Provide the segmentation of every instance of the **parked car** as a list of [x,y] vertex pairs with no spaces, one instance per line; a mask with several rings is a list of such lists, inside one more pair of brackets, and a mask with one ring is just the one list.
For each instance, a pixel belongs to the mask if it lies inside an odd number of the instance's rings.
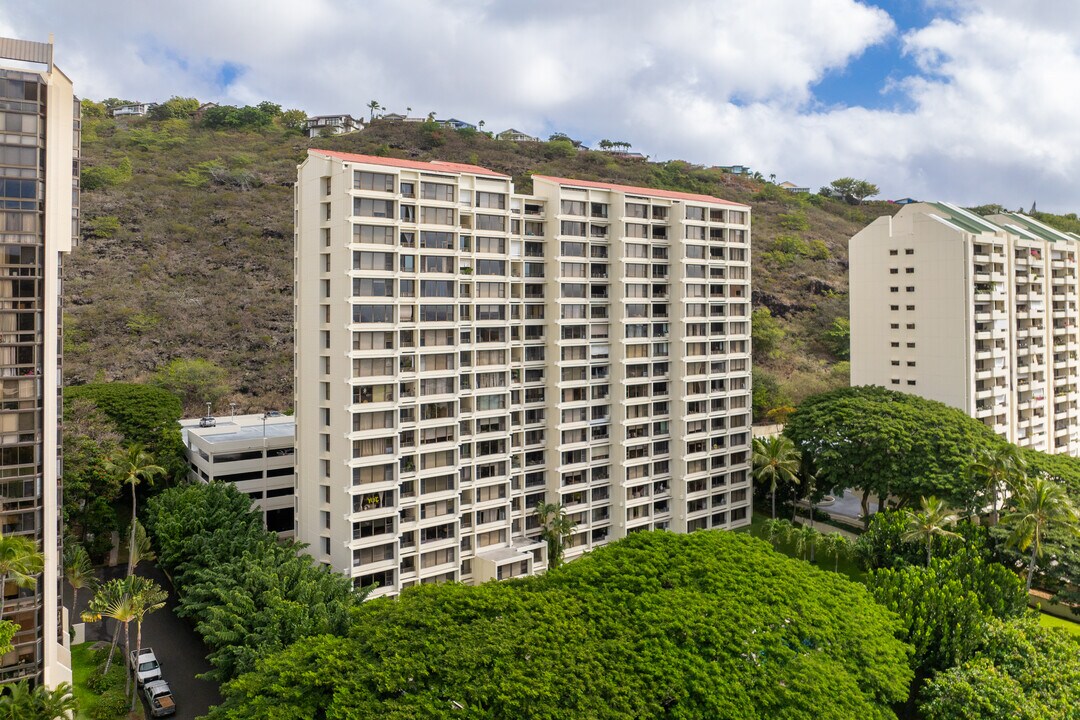
[[175,714],[176,710],[175,702],[168,684],[165,680],[160,679],[145,683],[144,693],[151,710],[151,717],[162,717]]
[[135,668],[136,679],[140,685],[150,681],[162,679],[161,667],[152,648],[143,648],[138,651],[132,650],[129,655],[129,666]]

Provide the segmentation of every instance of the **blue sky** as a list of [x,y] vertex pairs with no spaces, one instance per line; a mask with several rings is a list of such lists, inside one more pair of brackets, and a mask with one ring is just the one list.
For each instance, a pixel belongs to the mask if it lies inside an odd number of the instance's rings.
[[488,129],[516,128],[544,136],[558,130],[592,142],[601,138],[625,140],[653,159],[682,159],[705,165],[745,163],[757,170],[815,188],[841,176],[865,177],[881,186],[883,196],[940,199],[971,205],[992,202],[1069,211],[1080,210],[1080,99],[1062,89],[1080,86],[1080,4],[1072,0],[898,0],[684,0],[679,1],[485,0],[188,0],[183,3],[149,3],[142,0],[41,0],[0,6],[0,34],[35,40],[56,33],[56,58],[84,96],[158,100],[177,94],[228,103],[254,103],[267,99],[314,114],[348,112],[363,117],[372,98],[392,110],[484,121]]

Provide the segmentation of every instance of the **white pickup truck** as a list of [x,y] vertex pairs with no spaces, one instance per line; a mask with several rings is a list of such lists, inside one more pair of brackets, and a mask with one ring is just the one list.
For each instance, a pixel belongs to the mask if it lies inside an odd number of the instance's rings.
[[175,714],[176,710],[176,706],[169,686],[167,682],[159,679],[146,683],[144,687],[144,693],[147,701],[150,707],[152,717],[162,717]]
[[162,679],[161,667],[152,648],[143,648],[139,651],[131,650],[129,657],[130,667],[134,668],[137,681],[141,685],[150,681]]

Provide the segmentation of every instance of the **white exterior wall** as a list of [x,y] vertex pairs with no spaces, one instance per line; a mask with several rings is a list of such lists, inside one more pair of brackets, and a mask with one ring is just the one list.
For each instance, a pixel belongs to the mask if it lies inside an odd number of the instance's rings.
[[1014,214],[980,218],[953,206],[918,202],[906,206],[894,217],[878,218],[850,241],[850,294],[852,385],[878,385],[944,402],[978,418],[1010,442],[1042,451],[1078,454],[1077,389],[1080,341],[1076,321],[1078,239]]
[[[477,582],[542,571],[548,561],[533,508],[541,502],[561,502],[577,526],[565,552],[568,559],[638,529],[733,527],[750,522],[749,214],[745,205],[700,202],[705,220],[687,222],[682,201],[646,195],[632,199],[667,215],[649,224],[653,236],[640,242],[646,297],[625,297],[623,242],[626,193],[613,188],[577,188],[535,177],[535,196],[516,195],[508,177],[447,166],[312,152],[300,168],[297,187],[296,290],[297,533],[316,559],[364,584],[380,582],[376,594],[393,594],[413,584],[446,580]],[[698,398],[688,405],[681,362],[690,323],[702,355],[695,366]],[[701,296],[693,319],[677,301],[689,265]],[[354,172],[390,175],[392,191],[354,188]],[[388,244],[354,243],[353,225],[390,229]],[[453,187],[453,200],[419,198],[425,181]],[[425,279],[452,283],[452,297],[420,297]],[[453,233],[450,248],[422,247],[426,231]],[[394,203],[386,217],[361,216],[368,200]],[[476,207],[480,192],[505,195],[505,208]],[[361,297],[368,283],[390,282],[390,296]],[[418,320],[428,305],[451,305],[452,315]],[[561,220],[584,223],[585,237],[561,234]],[[563,212],[562,200],[585,201],[586,215]],[[700,226],[704,240],[686,242],[686,224]],[[627,432],[645,427],[628,458]],[[593,202],[608,206],[606,219],[588,216]],[[580,255],[562,255],[563,241],[581,243]],[[694,468],[694,498],[687,495],[686,462]],[[424,218],[423,209],[449,211],[449,219]],[[483,215],[504,229],[478,229]],[[645,336],[627,335],[627,325],[645,326]],[[687,259],[685,245],[699,246],[699,258]],[[626,400],[630,387],[644,388],[643,397]],[[447,272],[424,265],[445,258]],[[630,406],[646,408],[647,414],[629,417]],[[628,481],[628,468],[647,469]],[[401,192],[411,182],[416,196]]]

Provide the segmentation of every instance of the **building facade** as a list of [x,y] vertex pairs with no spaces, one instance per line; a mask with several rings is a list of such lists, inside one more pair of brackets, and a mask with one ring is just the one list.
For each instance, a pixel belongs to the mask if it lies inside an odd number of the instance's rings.
[[852,385],[879,385],[941,401],[981,420],[1002,437],[1018,445],[1052,453],[1080,454],[1080,429],[1077,387],[1080,380],[1080,330],[1077,326],[1078,260],[1080,237],[1058,231],[1020,213],[982,217],[945,203],[915,203],[904,206],[895,217],[879,217],[850,241],[851,367]]
[[316,559],[387,595],[417,583],[450,580],[477,582],[534,573],[548,564],[535,509],[540,502],[561,503],[576,525],[565,551],[568,559],[637,530],[736,527],[750,522],[749,208],[718,198],[538,176],[531,196],[516,194],[509,177],[477,166],[391,159],[313,150],[299,169],[296,191],[296,378],[298,535]]
[[239,415],[228,418],[197,418],[180,420],[191,481],[234,483],[239,491],[248,495],[263,517],[265,527],[283,538],[293,537],[295,533],[295,473],[294,469],[295,423],[292,417],[272,413]]
[[45,569],[35,588],[23,589],[7,582],[3,600],[4,618],[20,625],[12,651],[0,659],[0,682],[26,678],[52,686],[71,679],[66,613],[61,602],[62,517],[60,510],[60,285],[62,253],[69,252],[78,233],[79,147],[79,106],[70,80],[53,64],[53,44],[0,38],[0,66],[4,60],[20,62],[20,68],[0,68],[0,214],[3,218],[0,245],[0,369],[3,403],[0,413],[0,473],[3,477],[0,529],[4,535],[25,535],[38,543],[45,557]]

